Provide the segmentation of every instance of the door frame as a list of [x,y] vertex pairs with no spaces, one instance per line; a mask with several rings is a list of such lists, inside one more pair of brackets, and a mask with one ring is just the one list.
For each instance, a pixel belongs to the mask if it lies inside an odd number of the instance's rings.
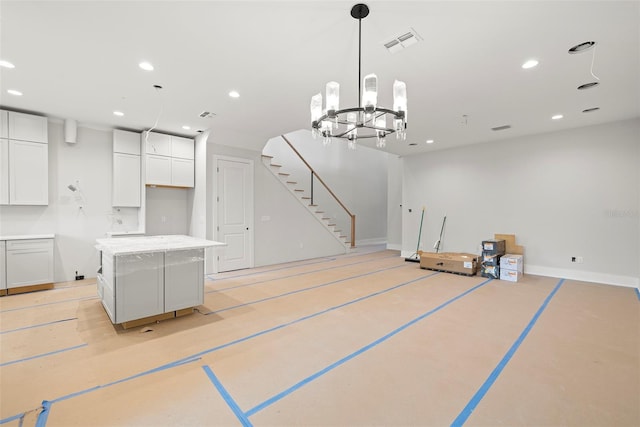
[[[213,204],[212,214],[213,218],[213,230],[214,240],[220,241],[219,228],[219,219],[218,209],[219,207],[218,180],[219,160],[243,163],[249,165],[249,188],[247,189],[249,194],[249,200],[247,209],[249,217],[247,219],[250,228],[249,233],[249,268],[254,268],[254,160],[245,158],[222,155],[213,155],[213,161],[215,170],[213,174],[213,182],[212,186],[213,196],[212,200]],[[214,273],[219,273],[219,254],[214,255],[213,265]],[[224,247],[219,250],[224,250]]]

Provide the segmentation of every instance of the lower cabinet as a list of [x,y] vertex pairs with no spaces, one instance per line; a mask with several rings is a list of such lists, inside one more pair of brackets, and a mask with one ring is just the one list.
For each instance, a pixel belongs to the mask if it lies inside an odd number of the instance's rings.
[[190,249],[118,255],[114,256],[102,253],[101,274],[98,275],[98,293],[113,324],[117,324],[200,305],[204,300],[204,249]]
[[0,291],[4,291],[7,289],[6,278],[6,241],[0,241]]
[[22,240],[6,240],[6,286],[8,289],[24,286],[53,283],[54,279],[53,252],[53,239],[26,239]]

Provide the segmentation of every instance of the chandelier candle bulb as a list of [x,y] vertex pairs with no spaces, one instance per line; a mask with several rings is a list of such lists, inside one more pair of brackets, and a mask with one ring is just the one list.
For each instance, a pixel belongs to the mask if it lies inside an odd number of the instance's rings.
[[335,111],[339,110],[339,83],[333,81],[326,84],[326,110],[328,117],[335,117]]
[[363,85],[364,87],[364,92],[362,96],[362,104],[367,114],[371,114],[375,109],[377,105],[377,76],[374,74],[369,74],[364,77]]

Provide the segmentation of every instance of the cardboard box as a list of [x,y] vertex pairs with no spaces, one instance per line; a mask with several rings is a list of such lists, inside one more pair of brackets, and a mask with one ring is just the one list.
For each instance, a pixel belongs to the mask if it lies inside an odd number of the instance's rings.
[[481,270],[481,276],[483,277],[497,279],[500,277],[500,267],[498,266],[492,266],[482,265]]
[[493,254],[487,254],[483,252],[483,254],[481,258],[481,263],[482,265],[493,266],[500,266],[500,263],[501,255]]
[[460,253],[440,253],[420,252],[420,268],[452,273],[468,275],[475,275],[477,271],[478,256],[474,254]]
[[492,255],[504,255],[506,252],[506,245],[505,240],[491,239],[493,240],[485,240],[482,242],[483,254]]
[[522,272],[516,270],[500,269],[500,280],[515,282],[518,282],[522,276]]
[[521,273],[523,272],[523,255],[513,254],[506,254],[500,258],[500,266],[501,270],[513,270],[517,271]]

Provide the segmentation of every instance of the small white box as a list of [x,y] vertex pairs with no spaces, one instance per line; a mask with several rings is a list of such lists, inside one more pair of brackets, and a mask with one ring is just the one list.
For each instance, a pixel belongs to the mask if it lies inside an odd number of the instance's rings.
[[500,267],[502,271],[504,269],[509,270],[515,270],[521,273],[523,272],[523,256],[515,254],[504,254],[500,259]]
[[500,268],[500,280],[502,280],[514,282],[518,282],[522,276],[523,273],[516,270],[510,270]]

